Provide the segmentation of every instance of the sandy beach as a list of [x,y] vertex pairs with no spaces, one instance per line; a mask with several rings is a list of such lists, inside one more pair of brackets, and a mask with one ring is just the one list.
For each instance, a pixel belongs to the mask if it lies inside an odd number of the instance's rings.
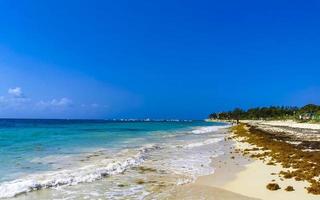
[[[141,146],[123,149],[114,155],[110,154],[107,150],[101,150],[80,154],[71,161],[71,157],[67,157],[68,162],[79,164],[65,169],[36,174],[1,185],[0,190],[0,195],[10,195],[17,200],[50,199],[94,199],[142,199],[193,200],[197,199],[210,200],[250,200],[261,199],[298,200],[302,199],[313,200],[320,198],[319,184],[320,170],[319,141],[318,137],[320,129],[316,128],[318,124],[300,124],[295,122],[244,121],[239,125],[230,126],[226,124],[199,122],[194,122],[184,129],[173,129],[169,133],[167,129],[173,124],[155,122],[149,123],[141,122],[141,128],[153,128],[157,131],[146,141],[142,140]],[[51,164],[62,163],[64,157],[55,157],[51,155],[47,159]],[[137,126],[137,123],[114,124],[114,126]],[[129,138],[130,142],[134,139],[136,146],[138,141],[146,137],[144,134],[143,138]],[[39,158],[35,160],[38,165],[47,160]],[[99,173],[109,174],[102,177],[95,177]],[[176,125],[185,126],[185,122],[176,122]],[[97,127],[103,130],[112,131],[107,127]],[[84,128],[88,125],[77,124],[77,126]],[[100,126],[100,123],[94,123],[90,126]],[[88,181],[83,178],[94,177]],[[165,130],[159,133],[159,127]],[[57,187],[52,183],[61,183]],[[36,188],[31,190],[32,185]],[[86,135],[85,130],[82,134]]]
[[[270,199],[289,200],[300,200],[302,199],[315,200],[320,198],[320,196],[308,193],[306,189],[311,184],[307,181],[297,181],[293,178],[287,179],[279,175],[281,171],[288,171],[279,162],[272,165],[266,163],[271,159],[265,158],[253,158],[249,155],[244,155],[241,153],[247,149],[256,147],[250,144],[245,142],[238,138],[228,139],[225,144],[225,154],[213,160],[212,166],[215,166],[215,173],[211,175],[199,177],[194,183],[182,186],[177,189],[173,199],[192,199],[196,198],[201,199],[261,199],[265,200]],[[303,130],[311,135],[318,135],[316,134],[320,129],[319,124],[304,124],[291,121],[273,121],[269,122],[261,121],[246,121],[244,122],[262,128],[269,131],[272,127],[275,130],[281,129],[282,133],[286,131],[290,135]],[[269,183],[273,183],[278,184],[280,188],[274,192],[266,188]],[[286,191],[288,186],[292,187],[294,191]],[[233,136],[231,132],[229,136]]]

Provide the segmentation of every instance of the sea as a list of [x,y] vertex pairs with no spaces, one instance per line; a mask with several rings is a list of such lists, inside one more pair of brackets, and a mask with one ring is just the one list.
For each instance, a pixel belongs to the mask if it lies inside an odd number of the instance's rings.
[[214,173],[214,167],[211,163],[212,159],[223,154],[223,141],[228,124],[198,120],[57,120],[35,119],[0,119],[0,199],[62,199],[66,200],[77,199],[166,199],[174,187],[192,182],[198,177]]

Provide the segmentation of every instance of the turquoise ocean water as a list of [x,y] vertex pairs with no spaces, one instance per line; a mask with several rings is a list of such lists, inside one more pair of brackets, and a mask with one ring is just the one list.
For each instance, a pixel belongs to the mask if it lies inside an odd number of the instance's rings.
[[[135,185],[133,178],[137,179],[140,174],[133,170],[138,166],[147,165],[157,170],[169,171],[176,174],[176,178],[181,175],[185,176],[183,163],[184,159],[180,160],[185,155],[185,162],[188,162],[189,157],[194,154],[190,162],[201,157],[207,162],[208,157],[202,155],[202,148],[207,148],[221,141],[221,136],[214,133],[226,124],[198,121],[144,121],[134,122],[93,120],[2,120],[0,122],[0,198],[15,198],[30,199],[42,197],[46,199],[95,199],[120,199],[131,194],[132,199],[144,198],[153,192],[145,186]],[[188,171],[193,179],[197,174],[202,175],[199,171],[212,170],[194,167]],[[126,180],[127,187],[115,188],[120,174],[122,180]],[[94,193],[89,189],[92,185],[99,189]],[[203,162],[197,159],[194,164]],[[85,191],[89,190],[81,194],[79,191]],[[77,191],[78,196],[72,192]],[[173,159],[176,155],[179,159]],[[206,164],[201,163],[202,168]]]

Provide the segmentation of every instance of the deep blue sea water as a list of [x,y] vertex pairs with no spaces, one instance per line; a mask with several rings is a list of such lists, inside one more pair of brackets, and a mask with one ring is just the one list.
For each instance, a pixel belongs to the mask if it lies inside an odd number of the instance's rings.
[[[190,141],[191,146],[199,146],[198,135],[215,130],[211,128],[225,125],[217,123],[200,121],[147,121],[123,122],[119,121],[91,120],[25,120],[1,119],[0,124],[0,197],[10,196],[14,195],[14,191],[6,191],[13,186],[23,187],[18,193],[29,192],[27,188],[33,186],[37,189],[44,187],[50,187],[53,181],[46,183],[49,186],[41,186],[43,177],[39,178],[39,174],[48,177],[47,172],[58,172],[68,169],[78,169],[74,166],[79,166],[79,169],[87,168],[84,174],[91,176],[93,172],[87,170],[88,166],[97,161],[84,161],[92,157],[97,157],[102,155],[109,158],[116,159],[115,155],[124,150],[139,150],[141,155],[141,148],[149,144],[156,144],[159,146],[173,141],[177,145],[186,141]],[[100,162],[97,166],[104,170]],[[126,163],[125,167],[133,165]],[[65,182],[57,183],[63,185]],[[144,153],[150,150],[143,150]],[[32,184],[27,186],[23,184]],[[74,181],[74,178],[69,180]]]

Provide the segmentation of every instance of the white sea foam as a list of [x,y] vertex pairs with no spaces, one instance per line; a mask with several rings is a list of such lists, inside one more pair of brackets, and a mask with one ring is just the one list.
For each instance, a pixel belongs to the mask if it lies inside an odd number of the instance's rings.
[[[192,136],[195,134],[204,134],[202,136],[207,138],[200,142],[197,135],[197,141],[187,144],[186,143],[180,144],[181,149],[173,148],[164,148],[160,151],[154,151],[160,148],[159,146],[151,144],[137,150],[124,150],[120,152],[121,156],[117,155],[117,159],[102,159],[103,155],[100,157],[92,157],[89,162],[84,163],[80,166],[70,169],[48,172],[40,174],[29,175],[22,178],[11,181],[0,183],[0,198],[4,198],[13,197],[19,194],[25,193],[46,188],[55,188],[66,185],[76,185],[80,183],[89,183],[103,178],[103,177],[121,173],[132,167],[140,165],[146,160],[149,155],[158,154],[161,159],[158,159],[160,165],[156,165],[161,169],[168,170],[187,177],[177,181],[177,184],[184,184],[192,181],[199,176],[213,173],[213,169],[211,165],[211,157],[216,153],[212,150],[213,146],[209,144],[218,143],[224,139],[217,134],[214,139],[213,137],[208,139],[206,133],[210,133],[230,126],[212,126],[208,127],[199,127],[196,129],[186,132],[185,137]],[[59,163],[63,160],[68,160],[68,157],[55,158],[51,156],[43,158],[38,158],[31,161],[46,163],[53,160]],[[137,187],[123,192],[129,195],[138,194],[147,195],[143,189]],[[120,190],[115,194],[116,196],[123,193]],[[113,196],[112,192],[104,194],[108,196]],[[171,146],[176,147],[176,143]],[[162,159],[164,155],[167,159]],[[175,135],[180,135],[180,133],[176,133]],[[165,152],[168,152],[167,157]],[[142,194],[138,191],[143,191]]]
[[206,145],[207,145],[219,142],[225,140],[222,138],[210,138],[212,139],[208,139],[202,142],[198,142],[189,144],[184,147],[186,148],[192,148],[201,146]]
[[124,172],[127,169],[131,167],[136,166],[144,162],[148,153],[157,149],[159,149],[159,146],[153,145],[148,145],[148,146],[141,148],[136,155],[126,158],[119,160],[113,160],[113,163],[108,160],[107,164],[105,160],[91,165],[87,165],[79,168],[58,171],[41,174],[30,175],[23,178],[11,181],[5,182],[0,185],[0,198],[7,198],[16,196],[16,195],[33,191],[45,188],[51,188],[66,185],[75,185],[79,183],[92,182],[107,176]]
[[196,129],[191,132],[194,134],[201,134],[213,132],[217,131],[217,130],[230,127],[230,125],[227,125],[223,126],[215,126],[201,127]]
[[[206,145],[208,146],[202,145],[203,146],[198,145],[199,148],[184,148],[180,151],[170,154],[171,155],[169,159],[162,162],[159,168],[163,168],[171,171],[175,174],[179,174],[183,176],[183,178],[177,180],[177,185],[180,185],[192,182],[198,177],[214,173],[214,168],[211,166],[212,158],[220,155],[223,153],[220,148],[215,149],[217,147]],[[211,139],[210,143],[214,141]]]
[[116,200],[125,199],[122,197],[128,196],[132,197],[137,200],[141,200],[145,198],[149,193],[150,192],[145,191],[143,186],[139,185],[135,185],[137,186],[132,186],[128,188],[113,188],[113,190],[105,192],[105,197],[106,195],[107,199],[112,199]]
[[58,163],[64,162],[69,160],[72,159],[72,156],[68,155],[50,155],[48,156],[42,157],[38,157],[34,158],[31,160],[30,161],[30,162],[35,163],[44,163],[46,164],[55,162]]
[[[222,126],[212,126],[202,127],[198,127],[193,130],[188,132],[189,131],[178,132],[171,134],[167,134],[161,136],[164,138],[170,138],[179,137],[184,135],[195,134],[203,134],[208,133],[215,132],[221,129],[225,128],[229,128],[231,126],[229,125],[226,125]],[[161,131],[160,133],[162,133]]]

